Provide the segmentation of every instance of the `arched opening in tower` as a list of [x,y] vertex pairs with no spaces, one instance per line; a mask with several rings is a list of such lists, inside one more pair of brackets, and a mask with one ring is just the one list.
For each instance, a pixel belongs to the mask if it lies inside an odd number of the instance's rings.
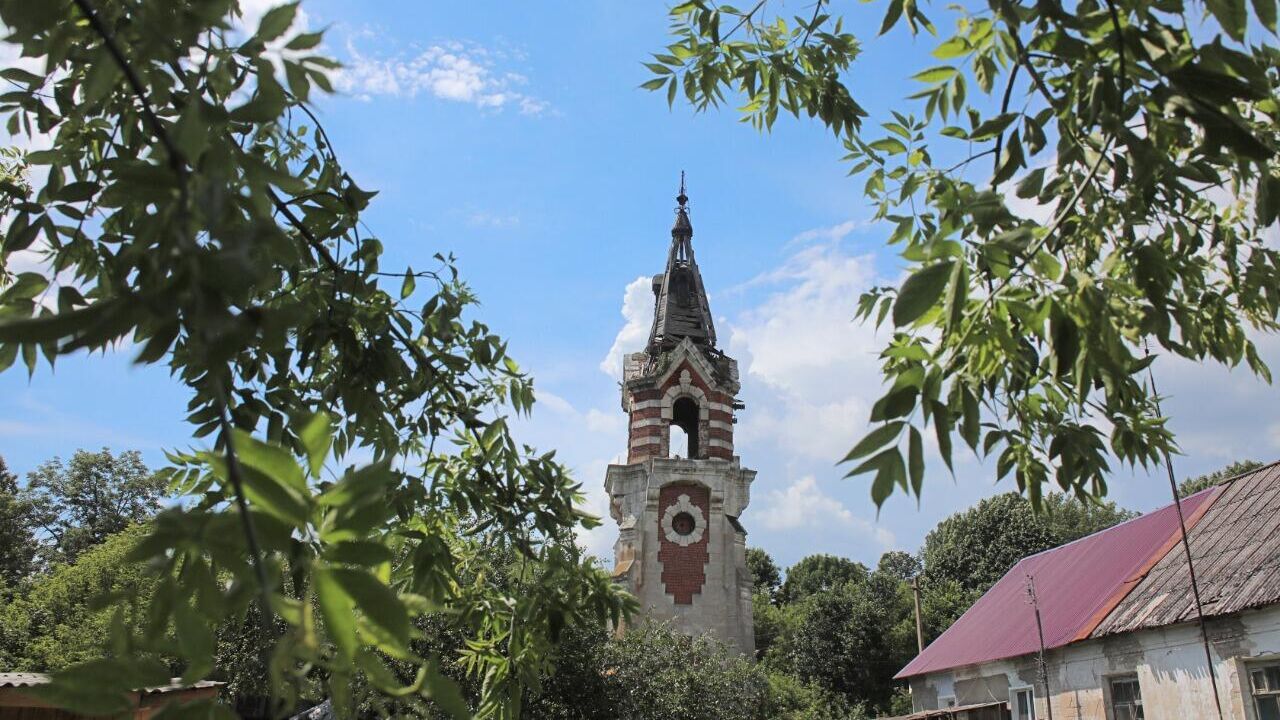
[[676,400],[672,407],[672,436],[671,447],[673,454],[678,452],[679,447],[676,443],[675,427],[681,429],[687,440],[687,452],[684,457],[695,459],[699,457],[700,440],[699,435],[699,408],[697,402],[687,397],[683,397]]

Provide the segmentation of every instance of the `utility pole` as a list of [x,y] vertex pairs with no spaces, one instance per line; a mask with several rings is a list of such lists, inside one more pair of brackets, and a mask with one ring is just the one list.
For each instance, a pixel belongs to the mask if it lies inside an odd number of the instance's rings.
[[916,631],[918,648],[918,652],[922,653],[925,648],[922,622],[921,603],[920,591],[918,581],[918,577],[912,577],[910,583],[913,593]]
[[1054,720],[1050,691],[1048,685],[1047,665],[1045,658],[1045,648],[1042,622],[1032,576],[1028,573],[1026,577],[1028,597],[1034,612],[1039,641],[1039,652],[1038,661],[1040,678],[1043,686],[1048,720]]

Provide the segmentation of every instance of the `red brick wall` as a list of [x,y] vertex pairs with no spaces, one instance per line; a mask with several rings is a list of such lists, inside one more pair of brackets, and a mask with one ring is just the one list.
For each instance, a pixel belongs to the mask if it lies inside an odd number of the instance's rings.
[[[710,532],[709,521],[709,492],[705,487],[691,484],[674,484],[663,487],[660,491],[658,512],[657,516],[659,541],[658,559],[662,567],[661,578],[667,593],[674,596],[675,604],[692,605],[694,595],[699,594],[706,580],[705,567],[709,561],[708,546]],[[692,504],[699,509],[708,525],[699,541],[684,547],[667,539],[661,523],[667,507],[677,502],[678,496],[687,494]]]

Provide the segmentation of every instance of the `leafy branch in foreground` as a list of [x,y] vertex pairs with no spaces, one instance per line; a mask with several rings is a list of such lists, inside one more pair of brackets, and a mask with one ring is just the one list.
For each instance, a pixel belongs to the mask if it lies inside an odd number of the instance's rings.
[[[515,443],[504,414],[529,412],[533,385],[485,325],[466,318],[475,299],[443,254],[432,272],[398,272],[395,292],[380,287],[382,242],[369,235],[360,215],[373,196],[347,174],[307,102],[315,90],[329,91],[337,63],[320,53],[321,33],[290,33],[298,4],[274,7],[253,31],[237,27],[238,5],[230,0],[93,2],[0,0],[0,18],[24,56],[41,59],[45,72],[0,69],[0,107],[11,133],[51,137],[50,147],[26,154],[35,184],[1,183],[5,227],[0,266],[36,267],[0,280],[0,370],[22,359],[28,370],[73,352],[132,348],[139,364],[165,362],[192,394],[188,408],[196,437],[212,436],[213,450],[174,454],[164,476],[188,501],[161,514],[134,553],[159,575],[145,633],[118,626],[110,659],[83,664],[58,675],[47,696],[67,707],[98,713],[115,711],[132,688],[168,681],[155,656],[181,657],[188,682],[210,673],[214,648],[210,627],[258,602],[264,622],[277,615],[288,625],[269,659],[276,695],[285,707],[302,678],[319,679],[345,713],[352,673],[359,672],[386,694],[424,696],[453,716],[518,717],[521,685],[536,682],[561,627],[572,621],[618,619],[631,602],[573,549],[572,530],[597,522],[576,509],[581,490],[552,456]],[[458,575],[459,560],[477,543],[508,548],[541,571],[517,590]],[[469,641],[459,658],[417,657],[409,649],[415,615],[442,612]],[[477,707],[468,707],[439,667],[459,661],[484,684]],[[384,668],[385,657],[418,665],[416,681],[405,686]],[[357,447],[374,461],[366,467],[329,471]]]
[[[980,454],[997,456],[997,476],[1012,475],[1037,508],[1047,481],[1083,498],[1104,496],[1111,461],[1147,465],[1178,449],[1142,372],[1154,361],[1149,345],[1171,356],[1247,367],[1269,382],[1271,373],[1254,343],[1260,333],[1275,332],[1280,304],[1280,251],[1265,238],[1280,215],[1280,179],[1276,168],[1278,63],[1275,0],[1256,0],[1251,22],[1243,3],[1207,3],[1208,15],[1182,0],[1088,0],[1075,4],[1000,0],[949,9],[956,31],[939,39],[928,66],[911,76],[922,87],[872,130],[847,89],[846,73],[860,47],[826,0],[817,0],[812,17],[768,18],[764,0],[746,11],[696,0],[672,8],[672,44],[654,57],[648,89],[681,87],[696,109],[718,106],[728,93],[743,96],[743,118],[768,129],[781,109],[818,118],[842,140],[851,174],[865,178],[864,191],[911,271],[901,287],[874,288],[860,299],[857,316],[895,327],[881,355],[888,388],[870,412],[874,428],[845,456],[853,474],[874,473],[871,496],[879,506],[898,488],[919,496],[925,473],[925,434],[931,424],[941,457],[950,467],[955,437]],[[912,33],[938,31],[914,0],[889,0],[879,34],[884,35],[905,19]]]

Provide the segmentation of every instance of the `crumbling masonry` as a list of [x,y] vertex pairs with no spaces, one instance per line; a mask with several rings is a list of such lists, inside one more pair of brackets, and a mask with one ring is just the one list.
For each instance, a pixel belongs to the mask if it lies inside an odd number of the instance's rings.
[[[709,634],[750,656],[754,649],[750,572],[746,569],[745,532],[738,518],[749,503],[749,489],[756,472],[742,467],[734,453],[733,436],[739,381],[737,362],[717,349],[713,321],[692,245],[692,228],[682,183],[665,272],[654,277],[655,317],[646,350],[625,356],[621,404],[630,417],[627,465],[610,465],[605,482],[612,516],[619,526],[614,577],[638,597],[646,617],[670,621],[684,633]],[[682,429],[688,446],[672,448],[672,425]]]

